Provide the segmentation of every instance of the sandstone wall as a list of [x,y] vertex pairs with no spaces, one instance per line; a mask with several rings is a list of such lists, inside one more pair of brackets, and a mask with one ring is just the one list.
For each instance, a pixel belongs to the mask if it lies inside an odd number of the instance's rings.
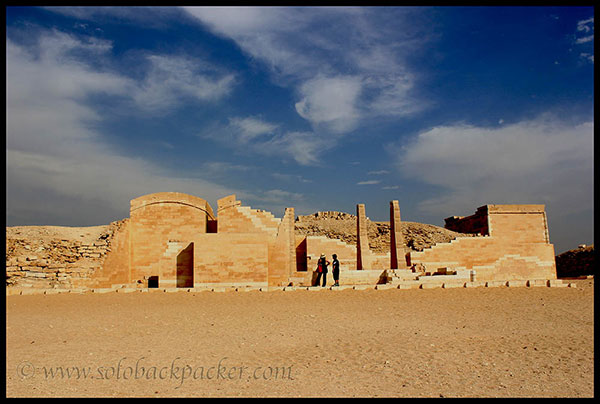
[[486,221],[489,225],[489,237],[460,237],[448,243],[439,244],[419,252],[410,252],[410,264],[423,264],[429,271],[442,267],[476,270],[478,280],[539,279],[556,279],[556,266],[553,246],[549,241],[546,219],[543,205],[486,205],[485,210],[479,207],[478,212],[486,211],[487,215]]
[[111,236],[108,240],[111,248],[107,253],[102,265],[91,274],[91,278],[90,286],[98,288],[108,288],[115,284],[125,284],[130,282],[129,270],[130,248],[130,219],[125,219],[119,222],[116,222],[116,226]]
[[151,276],[159,276],[160,286],[175,287],[177,280],[177,267],[176,263],[177,255],[184,248],[198,235],[207,233],[207,227],[208,219],[213,219],[212,210],[206,201],[200,198],[185,194],[170,192],[166,192],[142,196],[131,201],[130,220],[130,282],[144,281]]
[[242,233],[265,232],[272,236],[276,236],[280,221],[268,212],[255,209],[241,205],[241,201],[236,200],[235,195],[231,195],[218,201],[217,222],[218,233]]
[[304,238],[306,247],[306,267],[310,272],[316,268],[318,260],[321,254],[325,254],[328,261],[332,261],[332,255],[337,254],[338,259],[340,262],[340,267],[348,269],[356,269],[356,246],[345,243],[339,240],[328,238],[324,236],[308,236]]
[[194,283],[195,287],[219,284],[223,286],[267,286],[268,278],[268,235],[258,233],[222,233],[212,234],[197,235],[193,240],[194,248]]

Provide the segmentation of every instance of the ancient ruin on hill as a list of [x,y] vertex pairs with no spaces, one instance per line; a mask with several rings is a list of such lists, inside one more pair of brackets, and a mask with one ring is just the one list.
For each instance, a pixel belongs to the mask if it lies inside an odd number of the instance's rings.
[[[58,281],[49,267],[38,266],[36,278],[47,281],[45,288],[192,288],[230,287],[235,288],[260,288],[290,286],[311,286],[314,282],[314,271],[319,255],[324,254],[330,259],[336,253],[341,264],[341,284],[391,284],[398,287],[424,287],[431,284],[442,284],[448,287],[513,282],[544,283],[556,279],[554,248],[549,239],[544,205],[483,205],[471,217],[447,217],[445,227],[463,235],[418,251],[405,247],[398,200],[390,201],[389,248],[387,253],[370,249],[365,204],[358,204],[356,214],[356,243],[352,244],[321,235],[296,234],[294,208],[286,208],[283,218],[275,218],[271,213],[244,206],[233,194],[219,200],[216,214],[204,199],[181,193],[165,192],[142,196],[131,201],[130,217],[111,226],[110,235],[102,246],[93,246],[83,252],[98,254],[95,267],[75,275],[55,272],[64,281]],[[17,262],[7,262],[7,277],[26,268]],[[29,274],[10,285],[26,287]]]

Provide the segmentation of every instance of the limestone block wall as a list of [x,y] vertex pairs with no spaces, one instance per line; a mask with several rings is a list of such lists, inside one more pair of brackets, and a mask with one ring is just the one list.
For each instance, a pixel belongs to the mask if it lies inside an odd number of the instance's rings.
[[114,284],[124,284],[129,282],[130,236],[130,219],[125,219],[119,222],[115,222],[116,226],[113,232],[113,236],[110,240],[110,249],[107,253],[102,265],[92,275],[92,279],[90,283],[90,287],[103,288],[111,287]]
[[280,222],[281,221],[268,212],[250,208],[246,206],[242,206],[241,201],[236,200],[235,195],[231,195],[218,200],[218,209],[217,213],[218,217],[217,233],[242,233],[265,232],[274,237],[276,236]]
[[131,201],[130,220],[130,283],[146,279],[151,276],[159,276],[159,286],[170,287],[175,287],[177,279],[177,267],[176,262],[177,254],[184,248],[199,234],[206,234],[208,219],[214,219],[211,208],[204,199],[180,193],[166,192],[142,196]]
[[375,270],[375,269],[379,270],[390,269],[391,267],[391,253],[383,254],[379,254],[371,253],[370,268],[365,268],[368,269]]
[[544,205],[487,205],[488,211],[489,233],[496,238],[508,238],[516,242],[526,242],[549,243],[549,237],[545,212]]
[[193,238],[194,252],[193,264],[194,268],[193,282],[195,287],[211,285],[232,286],[268,286],[268,235],[258,233],[221,233],[197,235]]
[[336,239],[331,239],[324,236],[307,236],[304,238],[306,246],[306,268],[310,271],[314,270],[317,266],[317,262],[321,254],[325,254],[328,259],[331,263],[333,254],[337,254],[338,259],[340,262],[340,267],[348,269],[356,269],[356,246],[348,244]]
[[486,205],[485,210],[481,208],[477,212],[486,211],[490,235],[483,237],[464,237],[453,240],[449,243],[439,244],[419,252],[410,252],[411,264],[423,264],[429,270],[445,267],[460,269],[476,270],[478,280],[541,279],[556,279],[556,269],[553,245],[548,242],[549,240],[545,214],[543,205]]

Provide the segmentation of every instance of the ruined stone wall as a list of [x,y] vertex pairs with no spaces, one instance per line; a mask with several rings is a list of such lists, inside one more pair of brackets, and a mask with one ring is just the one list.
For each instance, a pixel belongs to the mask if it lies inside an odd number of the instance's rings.
[[356,246],[345,243],[339,240],[328,238],[324,236],[308,236],[305,238],[306,244],[307,269],[310,271],[315,269],[319,258],[321,254],[325,254],[328,259],[331,263],[333,254],[337,254],[341,268],[352,269],[356,269]]
[[448,243],[439,244],[419,252],[410,252],[410,264],[422,264],[431,271],[441,267],[476,270],[478,280],[541,279],[556,279],[556,269],[554,251],[554,246],[548,242],[548,234],[544,209],[543,205],[486,205],[490,236],[482,237],[460,237]]
[[251,208],[247,206],[242,206],[241,201],[236,200],[235,195],[231,195],[218,200],[217,223],[218,233],[242,233],[265,232],[272,236],[276,236],[280,221],[271,214],[267,212]]
[[463,217],[453,216],[445,219],[445,227],[446,229],[461,233],[469,233],[483,235],[489,235],[488,222],[488,204],[478,208],[475,214],[467,217]]
[[365,269],[375,270],[375,269],[379,270],[390,269],[391,267],[391,252],[386,254],[371,254],[370,267]]
[[207,233],[207,219],[213,219],[211,208],[205,200],[192,196],[179,193],[166,192],[142,196],[131,201],[130,220],[130,277],[129,282],[135,282],[146,279],[150,276],[159,276],[159,286],[170,287],[175,287],[177,276],[177,256],[197,235]]
[[115,247],[114,236],[128,222],[125,220],[114,222],[107,226],[95,226],[91,236],[86,237],[82,234],[76,237],[68,236],[62,233],[74,233],[73,229],[54,226],[46,226],[57,229],[55,233],[50,235],[39,234],[36,238],[20,236],[19,231],[7,232],[6,247],[6,283],[7,287],[46,289],[56,288],[61,289],[69,289],[86,288],[92,285],[94,275],[100,271],[109,255]]
[[111,287],[116,284],[125,284],[129,282],[130,241],[129,237],[130,219],[125,219],[117,223],[110,239],[110,249],[107,253],[101,267],[94,271],[90,285],[91,287],[100,288],[106,288]]

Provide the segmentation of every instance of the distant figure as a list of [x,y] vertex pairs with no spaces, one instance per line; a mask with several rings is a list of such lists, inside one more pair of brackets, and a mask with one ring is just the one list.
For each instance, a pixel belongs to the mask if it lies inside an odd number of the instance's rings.
[[318,262],[317,269],[318,274],[316,282],[316,286],[319,286],[321,276],[323,276],[322,288],[326,286],[326,275],[328,271],[327,267],[330,263],[330,262],[326,260],[326,258],[325,254],[321,254],[321,255]]
[[331,256],[333,257],[332,266],[332,270],[334,281],[334,285],[332,286],[339,286],[339,262],[335,253]]

